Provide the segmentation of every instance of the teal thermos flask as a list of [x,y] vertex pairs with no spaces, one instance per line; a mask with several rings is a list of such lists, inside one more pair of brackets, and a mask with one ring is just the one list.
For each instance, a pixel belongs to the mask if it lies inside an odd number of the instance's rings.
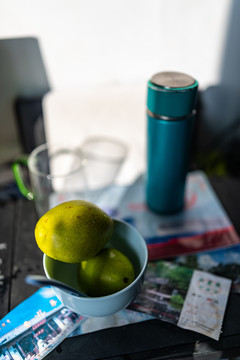
[[149,208],[153,211],[162,214],[174,213],[183,209],[184,201],[186,177],[189,165],[192,135],[196,111],[195,106],[198,86],[198,82],[193,78],[187,74],[176,72],[161,72],[154,75],[148,83],[147,92],[147,158],[146,181],[146,201]]

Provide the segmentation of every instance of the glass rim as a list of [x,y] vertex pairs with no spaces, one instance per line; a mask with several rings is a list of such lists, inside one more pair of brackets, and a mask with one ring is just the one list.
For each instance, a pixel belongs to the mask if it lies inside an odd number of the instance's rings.
[[[48,179],[64,178],[72,175],[83,169],[84,165],[83,159],[81,154],[81,150],[78,148],[67,148],[67,146],[63,146],[56,144],[54,144],[50,147],[48,143],[44,143],[35,148],[30,154],[28,158],[28,166],[31,173],[40,177]],[[81,161],[80,166],[79,166],[75,169],[69,172],[62,174],[52,174],[44,172],[41,171],[37,169],[34,163],[34,159],[38,156],[37,155],[48,149],[50,149],[50,152],[57,150],[60,151],[65,151],[69,153],[72,153],[79,157],[80,161]]]
[[[103,161],[111,163],[121,163],[125,160],[128,150],[128,148],[126,144],[120,140],[115,138],[104,136],[92,136],[84,140],[80,148],[84,162],[88,159],[94,160]],[[95,154],[95,152],[90,150],[92,149],[91,148],[87,149],[84,148],[88,146],[89,146],[93,143],[102,143],[101,142],[115,146],[121,149],[121,154],[111,156],[111,153],[107,154]]]

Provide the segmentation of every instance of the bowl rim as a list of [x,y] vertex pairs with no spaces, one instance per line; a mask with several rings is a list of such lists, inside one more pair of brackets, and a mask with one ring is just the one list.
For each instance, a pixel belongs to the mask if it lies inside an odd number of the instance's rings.
[[[126,287],[112,294],[103,296],[93,297],[88,296],[84,297],[78,296],[73,294],[69,294],[68,292],[63,289],[57,289],[67,295],[77,299],[81,299],[81,301],[86,302],[90,302],[88,301],[94,302],[105,301],[103,300],[114,298],[120,295],[135,286],[135,285],[140,279],[144,274],[148,261],[148,250],[146,242],[143,236],[142,235],[134,226],[123,220],[115,218],[113,218],[113,221],[116,222],[126,225],[139,234],[141,239],[143,240],[144,250],[144,263],[138,275],[133,281],[133,282]],[[45,274],[48,279],[52,279],[49,275],[46,268],[45,264],[46,254],[43,254],[43,267]]]

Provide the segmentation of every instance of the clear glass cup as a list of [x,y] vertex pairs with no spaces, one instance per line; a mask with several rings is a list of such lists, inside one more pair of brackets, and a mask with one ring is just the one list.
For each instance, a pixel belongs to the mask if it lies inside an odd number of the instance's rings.
[[[78,149],[72,149],[54,145],[49,147],[46,143],[33,150],[29,156],[22,156],[13,163],[13,172],[20,192],[27,198],[34,201],[39,218],[51,208],[65,201],[79,199],[85,199],[86,191],[86,186],[83,161],[80,150]],[[30,183],[26,185],[26,181],[23,176],[23,167],[27,167]]]
[[86,182],[87,192],[86,196],[89,201],[99,204],[99,199],[104,196],[111,186],[113,186],[121,168],[126,158],[128,151],[127,146],[120,140],[109,137],[102,137],[99,136],[95,137],[90,137],[85,140],[81,146],[80,150],[82,154],[84,165],[84,170]]

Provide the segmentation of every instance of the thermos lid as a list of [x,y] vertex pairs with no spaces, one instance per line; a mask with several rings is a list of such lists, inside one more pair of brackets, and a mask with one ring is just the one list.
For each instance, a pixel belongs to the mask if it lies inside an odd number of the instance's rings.
[[198,83],[195,79],[188,75],[183,73],[177,72],[161,72],[154,75],[148,83],[147,106],[148,110],[156,116],[158,116],[170,118],[183,117],[191,114],[195,106]]

